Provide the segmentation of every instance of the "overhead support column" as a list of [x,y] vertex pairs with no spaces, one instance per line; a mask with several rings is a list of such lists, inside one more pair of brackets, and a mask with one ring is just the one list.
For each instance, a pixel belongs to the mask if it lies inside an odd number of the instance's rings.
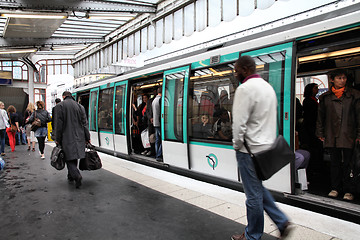
[[34,69],[31,67],[27,68],[29,69],[29,73],[28,86],[28,90],[29,102],[32,102],[33,103],[35,98],[34,97]]

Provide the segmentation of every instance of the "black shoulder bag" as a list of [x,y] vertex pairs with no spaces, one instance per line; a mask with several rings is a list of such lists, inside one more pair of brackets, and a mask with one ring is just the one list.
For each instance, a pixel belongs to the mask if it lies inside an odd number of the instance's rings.
[[[260,180],[266,180],[268,179],[277,172],[292,161],[294,161],[295,157],[294,151],[290,148],[283,136],[279,134],[270,148],[266,150],[255,153],[252,153],[244,137],[244,145],[251,157],[254,163],[255,168],[257,175]],[[279,121],[278,124],[279,126]]]

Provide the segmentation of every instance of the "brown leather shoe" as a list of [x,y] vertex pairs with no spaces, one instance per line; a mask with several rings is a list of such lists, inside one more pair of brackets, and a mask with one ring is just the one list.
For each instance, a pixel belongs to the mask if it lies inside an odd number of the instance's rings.
[[288,221],[285,225],[285,226],[283,230],[279,230],[280,232],[280,239],[286,239],[286,238],[290,233],[293,230],[294,226],[294,225],[289,222]]
[[240,234],[242,235],[234,235],[230,238],[233,240],[246,240],[245,233]]

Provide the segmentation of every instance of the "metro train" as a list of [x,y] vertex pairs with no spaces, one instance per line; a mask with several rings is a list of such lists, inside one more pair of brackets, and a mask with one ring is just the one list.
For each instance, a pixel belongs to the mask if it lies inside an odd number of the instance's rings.
[[[278,132],[283,135],[291,147],[295,149],[296,98],[302,101],[303,88],[307,83],[314,82],[318,83],[320,91],[326,91],[329,85],[328,72],[335,69],[344,69],[348,73],[348,85],[357,88],[360,83],[360,22],[356,12],[335,18],[326,14],[320,19],[310,19],[302,23],[262,31],[242,38],[241,33],[235,38],[214,47],[196,50],[154,62],[115,77],[108,78],[77,87],[73,95],[87,110],[92,143],[100,151],[123,158],[185,175],[227,187],[241,190],[241,180],[231,140],[231,122],[232,102],[235,90],[239,84],[233,76],[234,63],[241,55],[250,55],[255,59],[258,73],[274,87],[278,102]],[[321,162],[322,169],[317,174],[307,173],[314,176],[306,192],[298,182],[298,175],[293,162],[289,164],[263,184],[275,194],[277,200],[356,222],[360,222],[359,194],[354,202],[346,202],[340,199],[329,199],[326,194],[330,191],[329,164],[323,157],[310,160]],[[159,86],[162,90],[161,107],[161,129],[163,161],[158,163],[154,157],[140,154],[144,150],[137,139],[140,131],[133,131],[137,121],[136,108],[141,104],[143,95],[154,97]],[[220,136],[217,132],[216,125],[224,108],[227,116],[222,122],[225,133]]]

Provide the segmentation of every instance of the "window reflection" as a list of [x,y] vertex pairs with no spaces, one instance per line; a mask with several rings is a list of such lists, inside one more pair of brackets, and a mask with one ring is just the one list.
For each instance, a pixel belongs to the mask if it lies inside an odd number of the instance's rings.
[[100,130],[108,130],[112,131],[113,129],[113,105],[114,91],[113,87],[108,89],[100,90],[99,95],[99,102],[98,121],[98,125]]
[[235,90],[238,85],[238,81],[234,78],[233,73],[234,64],[232,63],[219,66],[201,69],[192,71],[190,81],[189,116],[190,136],[195,138],[210,139],[220,139],[224,141],[231,141],[232,137],[231,117],[232,105]]

